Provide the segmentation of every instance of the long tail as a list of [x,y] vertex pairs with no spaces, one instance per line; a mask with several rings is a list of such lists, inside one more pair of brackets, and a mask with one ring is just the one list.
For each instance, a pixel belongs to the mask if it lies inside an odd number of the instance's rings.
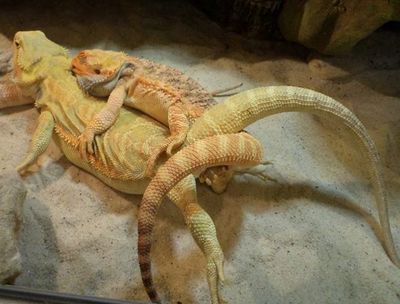
[[373,141],[361,121],[347,108],[335,100],[325,95],[309,89],[287,86],[273,86],[269,87],[259,88],[246,91],[226,99],[223,103],[213,106],[195,121],[187,136],[187,140],[189,144],[203,138],[219,134],[225,134],[238,132],[255,121],[274,114],[285,112],[307,112],[338,121],[348,127],[354,134],[368,156],[370,172],[372,179],[380,221],[383,231],[383,244],[388,255],[394,264],[400,267],[400,263],[393,242],[388,216],[387,200],[378,152]]
[[262,161],[262,147],[258,141],[246,133],[238,133],[240,134],[220,135],[214,136],[197,142],[191,145],[186,147],[174,155],[162,166],[158,170],[156,175],[151,181],[145,192],[140,206],[139,217],[139,236],[138,243],[139,261],[143,283],[152,302],[159,303],[160,300],[154,288],[151,273],[151,263],[150,256],[152,233],[158,208],[160,205],[164,196],[184,177],[194,172],[198,173],[208,167],[223,165],[231,165],[249,167],[256,165]]

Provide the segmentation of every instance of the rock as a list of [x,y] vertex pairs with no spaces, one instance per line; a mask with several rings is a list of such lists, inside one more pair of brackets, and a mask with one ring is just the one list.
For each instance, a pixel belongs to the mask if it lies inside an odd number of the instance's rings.
[[12,58],[12,54],[11,41],[7,39],[4,35],[0,34],[0,75],[10,72],[12,69],[12,62],[11,64]]
[[300,1],[290,0],[286,1],[279,17],[279,27],[284,37],[288,40],[298,42],[309,48],[315,49],[322,53],[332,55],[345,53],[349,51],[362,39],[366,37],[388,21],[400,19],[400,5],[397,1],[371,0],[360,1],[356,0],[336,0],[332,1],[316,0]]
[[275,38],[279,36],[277,26],[277,19],[281,8],[284,1],[282,0],[199,0],[197,1],[193,1],[195,5],[205,12],[210,18],[229,30],[243,34],[249,37],[254,37]]
[[12,176],[11,174],[0,177],[0,232],[0,283],[10,283],[18,276],[21,271],[21,257],[18,248],[18,238],[22,221],[21,212],[22,214],[22,207],[26,194],[26,190],[21,180],[16,176]]

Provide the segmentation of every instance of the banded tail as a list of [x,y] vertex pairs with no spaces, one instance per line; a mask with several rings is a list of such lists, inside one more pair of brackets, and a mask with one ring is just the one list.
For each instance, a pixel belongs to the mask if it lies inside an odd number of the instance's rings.
[[288,86],[272,86],[248,90],[228,98],[223,103],[213,106],[195,121],[187,136],[187,143],[189,144],[203,138],[220,134],[226,134],[238,132],[259,119],[283,112],[307,112],[338,121],[350,129],[366,152],[370,163],[369,169],[371,175],[376,199],[380,222],[383,232],[383,245],[389,257],[396,266],[400,267],[400,262],[394,246],[389,222],[386,192],[384,186],[379,155],[373,141],[361,121],[347,108],[335,100],[323,94],[304,88]]
[[143,283],[152,302],[161,303],[154,286],[151,273],[151,261],[150,257],[152,233],[158,208],[166,194],[179,182],[186,176],[194,172],[198,172],[212,166],[229,165],[248,167],[254,166],[262,161],[262,147],[258,141],[246,133],[238,133],[240,134],[219,135],[204,139],[186,147],[174,155],[163,165],[158,169],[157,173],[148,186],[144,194],[140,207],[138,224],[139,228],[138,250],[139,254],[139,261]]

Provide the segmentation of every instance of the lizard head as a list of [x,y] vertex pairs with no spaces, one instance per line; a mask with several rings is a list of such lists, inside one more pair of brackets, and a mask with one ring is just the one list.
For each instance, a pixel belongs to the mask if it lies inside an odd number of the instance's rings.
[[128,61],[127,55],[121,52],[109,51],[97,49],[92,50],[86,50],[79,53],[74,57],[71,64],[71,68],[77,78],[79,86],[86,92],[92,95],[103,97],[108,96],[120,78],[133,72],[134,68],[134,65]]
[[67,57],[68,53],[66,49],[48,39],[42,31],[24,31],[22,32],[17,32],[14,37],[13,46],[13,55],[14,77],[15,81],[21,85],[24,86],[32,84],[39,80],[40,77],[36,70],[43,58],[54,56],[63,56]]
[[104,76],[109,77],[115,74],[119,69],[122,64],[126,62],[128,58],[126,54],[122,52],[110,51],[98,49],[94,49],[92,50],[85,50],[78,53],[72,60],[72,69],[75,75],[87,76],[100,75]]
[[203,172],[199,175],[199,180],[201,183],[205,183],[212,188],[212,190],[216,193],[221,193],[225,191],[234,174],[234,171],[232,167],[224,166],[221,166],[217,167],[209,168]]
[[22,32],[17,32],[14,37],[13,46],[13,52],[14,78],[22,78],[22,74],[32,74],[37,64],[41,62],[42,59],[48,56],[68,56],[67,50],[61,46],[48,39],[42,31],[26,31]]

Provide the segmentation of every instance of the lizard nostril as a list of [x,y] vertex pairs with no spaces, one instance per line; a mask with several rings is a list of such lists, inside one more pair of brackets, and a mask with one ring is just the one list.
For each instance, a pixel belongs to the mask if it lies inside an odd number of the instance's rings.
[[94,71],[96,74],[100,74],[101,73],[100,69],[96,69]]

